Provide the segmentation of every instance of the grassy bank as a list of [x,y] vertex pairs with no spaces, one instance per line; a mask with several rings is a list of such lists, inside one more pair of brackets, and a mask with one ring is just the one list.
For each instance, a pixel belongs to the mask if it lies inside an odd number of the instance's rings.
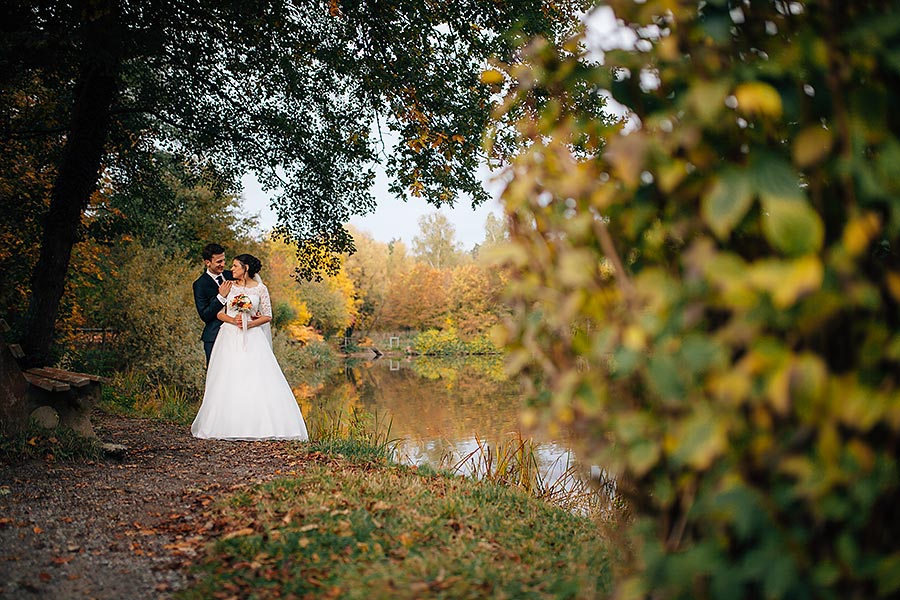
[[179,595],[185,599],[211,598],[220,593],[243,598],[298,597],[387,598],[594,598],[604,596],[609,584],[608,553],[596,527],[591,522],[511,488],[432,471],[394,465],[351,440],[344,443],[342,454],[321,451],[318,445],[297,445],[297,452],[307,455],[307,467],[298,475],[237,493],[219,501],[214,521],[223,525],[216,541],[210,544],[199,568],[203,575],[195,585]]

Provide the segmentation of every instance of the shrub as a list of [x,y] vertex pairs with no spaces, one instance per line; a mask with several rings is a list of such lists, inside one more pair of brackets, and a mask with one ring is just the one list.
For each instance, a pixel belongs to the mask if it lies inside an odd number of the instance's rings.
[[465,345],[458,337],[455,330],[452,327],[441,330],[432,329],[420,333],[414,338],[413,347],[417,353],[427,355],[437,355],[458,354],[463,353],[465,349]]
[[[606,51],[604,69],[582,70],[563,52],[536,41],[527,51],[534,67],[510,71],[520,84],[509,94],[503,110],[520,110],[521,153],[503,197],[513,243],[505,251],[506,263],[519,271],[510,289],[515,313],[508,331],[512,364],[532,386],[530,422],[572,426],[579,455],[618,474],[618,491],[633,510],[634,561],[619,578],[620,597],[687,598],[794,598],[895,597],[900,591],[900,474],[896,457],[900,441],[900,204],[898,121],[892,111],[900,99],[899,14],[896,3],[744,2],[673,3],[657,0],[636,3],[619,0],[610,4],[637,41],[633,50]],[[634,112],[631,132],[586,117],[571,100],[599,85]]]

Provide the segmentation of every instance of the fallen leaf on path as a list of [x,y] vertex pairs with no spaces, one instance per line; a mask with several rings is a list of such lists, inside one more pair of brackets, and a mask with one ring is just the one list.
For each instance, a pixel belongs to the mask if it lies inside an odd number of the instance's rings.
[[226,540],[231,539],[237,537],[251,535],[256,531],[251,528],[244,528],[239,530],[238,530],[225,534],[221,539]]

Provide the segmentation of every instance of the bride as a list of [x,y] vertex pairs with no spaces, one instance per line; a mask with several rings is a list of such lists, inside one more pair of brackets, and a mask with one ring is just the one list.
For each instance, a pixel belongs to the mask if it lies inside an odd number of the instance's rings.
[[272,310],[268,289],[257,274],[261,267],[260,260],[248,254],[241,254],[233,260],[232,271],[234,282],[222,311],[217,316],[223,322],[211,354],[202,404],[191,428],[194,437],[238,440],[275,439],[308,440],[308,433],[297,403],[272,351],[270,325]]

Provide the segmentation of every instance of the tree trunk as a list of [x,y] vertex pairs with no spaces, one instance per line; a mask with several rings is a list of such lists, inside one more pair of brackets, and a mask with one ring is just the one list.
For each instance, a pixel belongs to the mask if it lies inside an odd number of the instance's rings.
[[105,144],[109,133],[112,107],[117,95],[119,71],[121,58],[117,0],[88,1],[82,6],[82,61],[76,86],[69,133],[52,192],[49,210],[45,218],[40,253],[32,277],[31,296],[22,344],[29,367],[48,363],[59,304],[62,297],[72,249],[78,238],[82,214],[97,187]]

